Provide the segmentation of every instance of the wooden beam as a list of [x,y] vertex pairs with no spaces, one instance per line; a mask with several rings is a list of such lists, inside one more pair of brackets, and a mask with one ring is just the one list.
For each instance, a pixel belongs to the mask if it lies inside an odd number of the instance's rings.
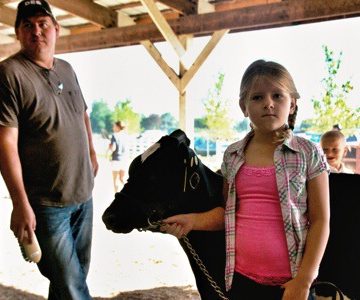
[[[216,31],[224,29],[229,29],[234,32],[237,31],[245,31],[293,25],[349,17],[360,16],[360,0],[330,0],[326,1],[320,0],[290,0],[271,4],[237,9],[232,11],[224,11],[198,15],[184,16],[176,20],[169,21],[169,25],[177,35],[184,34],[193,34],[196,36],[205,35],[209,35]],[[138,25],[129,26],[118,28],[112,28],[106,29],[96,32],[60,37],[57,43],[57,53],[62,53],[100,49],[138,44],[143,40],[149,39],[153,42],[165,40],[154,24],[140,24]],[[7,46],[5,50],[0,45],[0,56],[9,51],[11,46]]]
[[158,2],[161,2],[167,6],[185,15],[194,14],[197,12],[196,7],[196,1],[182,0],[158,0]]
[[[9,8],[5,6],[0,6],[0,23],[6,24],[7,25],[11,27],[14,27],[16,18],[16,10]],[[69,32],[66,28],[61,27],[60,29],[62,35],[66,35],[70,34],[70,30]]]
[[[191,118],[190,113],[191,115],[191,110],[188,109],[188,105],[186,89],[182,90],[181,87],[181,81],[179,87],[178,85],[179,99],[179,127],[184,131],[188,133],[193,133],[194,127],[193,123],[194,123],[193,117]],[[181,36],[180,37],[180,41],[185,49],[187,50],[191,39],[193,38],[188,35],[183,35]],[[179,76],[182,77],[187,71],[186,67],[179,60]],[[191,122],[190,123],[190,118],[192,119]],[[192,122],[192,126],[190,126],[191,124]]]
[[120,10],[130,8],[138,7],[142,7],[142,3],[139,1],[135,1],[137,2],[132,2],[121,4],[116,5],[112,5],[111,8],[113,10]]
[[16,10],[9,8],[5,6],[0,6],[0,22],[9,26],[14,27],[16,18]]
[[5,58],[10,56],[20,50],[20,44],[17,40],[17,42],[10,44],[6,44],[0,45],[0,60],[4,59]]
[[275,3],[281,2],[283,0],[229,0],[231,1],[218,2],[214,3],[215,9],[217,11],[231,10],[248,7],[253,6]]
[[48,0],[50,4],[55,6],[70,13],[85,19],[93,23],[101,26],[107,28],[116,26],[117,16],[115,12],[105,7],[88,0]]
[[229,32],[230,31],[226,29],[215,32],[213,34],[210,40],[206,45],[188,71],[186,71],[181,79],[181,91],[185,91],[187,86],[193,77],[197,72],[202,65],[222,38],[223,36]]
[[146,48],[146,49],[165,74],[167,76],[177,89],[179,89],[180,84],[180,80],[178,76],[174,70],[170,67],[168,65],[164,59],[163,59],[161,54],[153,44],[148,40],[139,42]]
[[245,31],[301,24],[336,19],[336,18],[353,17],[360,15],[360,0],[347,1],[345,0],[329,0],[325,2],[322,0],[289,0],[280,2],[237,9],[218,12],[184,17],[176,24],[176,34],[188,34],[205,35],[223,29],[229,29],[235,31]]
[[68,27],[71,33],[71,35],[75,35],[85,33],[90,33],[92,32],[101,30],[98,25],[90,24],[88,24],[90,23],[79,26],[76,26]]
[[[306,23],[360,15],[360,0],[344,1],[339,1],[330,0],[325,3],[321,0],[295,0],[239,9],[231,11],[226,11],[204,14],[196,16],[183,16],[179,20],[169,21],[169,24],[177,34],[184,34],[207,35],[219,30],[228,29],[235,31],[244,31],[285,26],[296,24]],[[140,40],[162,41],[164,39],[156,26],[151,24],[147,25],[138,25],[104,30],[95,33],[64,37],[58,41],[57,48],[60,53],[77,51],[81,51],[138,44]],[[310,8],[317,3],[316,10]]]
[[[132,16],[136,22],[136,24],[152,24],[153,22],[153,21],[150,16],[146,13],[145,14],[141,14],[135,15]],[[171,10],[170,9],[168,10],[162,10],[161,12],[164,17],[167,21],[177,19],[180,17],[179,13]]]
[[123,11],[118,11],[117,19],[117,23],[118,27],[122,27],[127,26],[134,25],[136,24],[134,20],[128,15],[122,12]]
[[0,0],[0,6],[3,5],[11,3],[17,1],[15,0]]
[[16,42],[16,39],[7,35],[1,34],[0,32],[0,45],[3,44],[12,43]]
[[183,46],[179,40],[177,36],[169,25],[167,21],[161,13],[160,11],[153,0],[141,0],[142,4],[145,6],[149,13],[149,14],[159,30],[164,37],[170,44],[173,48],[179,57],[183,56],[186,52]]
[[198,0],[198,2],[197,13],[200,14],[213,12],[215,11],[215,7],[212,3],[211,5],[207,0]]

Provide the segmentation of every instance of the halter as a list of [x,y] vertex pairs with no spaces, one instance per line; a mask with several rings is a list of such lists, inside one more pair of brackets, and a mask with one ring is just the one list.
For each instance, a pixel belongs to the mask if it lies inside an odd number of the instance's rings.
[[[179,148],[182,144],[184,147],[184,157],[183,161],[184,167],[183,174],[183,182],[182,197],[186,193],[193,190],[197,189],[203,179],[205,189],[208,193],[209,198],[212,199],[215,197],[215,191],[213,187],[210,183],[208,178],[206,175],[206,171],[205,167],[192,149],[189,148],[190,142],[184,133],[180,130],[175,130],[171,135],[162,137],[159,141],[158,144],[162,145],[166,144],[168,140],[177,141],[177,145]],[[144,213],[147,217],[147,225],[140,227],[136,228],[138,231],[155,230],[159,228],[162,224],[162,219],[154,220],[153,216],[159,212],[155,209],[145,209]],[[154,151],[161,151],[161,145],[159,149]],[[131,198],[125,194],[124,194],[124,197]]]

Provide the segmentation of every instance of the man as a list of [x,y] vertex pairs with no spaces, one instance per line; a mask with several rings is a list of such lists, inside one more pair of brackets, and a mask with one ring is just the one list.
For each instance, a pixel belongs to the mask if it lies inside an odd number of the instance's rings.
[[22,46],[20,51],[0,64],[0,169],[10,193],[13,205],[10,227],[19,241],[32,240],[35,234],[42,250],[42,257],[38,265],[40,272],[50,280],[48,299],[75,300],[86,300],[91,299],[86,281],[90,260],[90,253],[92,234],[92,193],[94,177],[97,173],[98,165],[92,141],[91,127],[84,100],[74,71],[68,63],[54,57],[56,40],[59,34],[59,26],[53,15],[48,3],[42,0],[25,0],[18,4],[15,28],[17,38]]

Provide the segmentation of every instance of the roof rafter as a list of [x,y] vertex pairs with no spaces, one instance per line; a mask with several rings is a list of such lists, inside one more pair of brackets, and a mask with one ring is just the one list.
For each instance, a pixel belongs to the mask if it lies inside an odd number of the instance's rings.
[[[344,0],[290,0],[279,2],[230,10],[220,11],[198,15],[191,15],[183,16],[174,20],[169,20],[168,23],[176,35],[189,34],[193,34],[196,36],[209,35],[216,31],[229,28],[232,32],[253,30],[293,25],[350,17],[360,16],[360,0],[354,0],[350,1]],[[152,42],[163,41],[164,38],[154,24],[137,24],[134,25],[116,28],[109,28],[98,31],[60,37],[57,43],[57,53],[62,53],[91,50],[132,45],[137,44],[144,40],[149,40]],[[8,56],[18,50],[20,46],[16,43],[14,44],[5,44],[0,46],[0,57]]]
[[15,0],[0,0],[0,5],[3,5],[17,1]]
[[[170,20],[169,24],[177,35],[182,34],[208,35],[213,32],[224,29],[229,29],[233,31],[244,31],[285,26],[331,19],[355,16],[360,16],[360,0],[347,1],[299,0],[294,1],[288,1],[233,10],[196,15],[184,16],[180,19],[174,21]],[[60,38],[57,44],[57,51],[61,53],[113,47],[137,44],[141,41],[148,39],[152,41],[163,41],[164,39],[154,24],[140,24],[119,28],[113,28],[89,34],[84,34],[76,36],[69,36]],[[289,2],[293,2],[291,6]]]
[[180,12],[185,15],[191,14],[195,14],[197,5],[196,6],[196,1],[188,0],[158,0],[158,2],[160,2],[177,11]]
[[50,4],[67,11],[75,15],[83,18],[93,23],[101,26],[107,28],[116,26],[117,18],[116,12],[112,11],[112,10],[88,0],[49,0]]
[[0,22],[7,25],[12,26],[14,26],[15,21],[16,17],[16,11],[12,9],[5,6],[2,6],[0,10]]
[[215,6],[217,11],[228,10],[247,7],[273,3],[281,2],[283,0],[229,0],[231,1],[227,1],[214,3]]
[[183,46],[179,40],[177,36],[169,25],[168,23],[155,4],[156,3],[152,0],[141,0],[142,4],[145,6],[149,13],[149,14],[159,30],[167,41],[171,44],[178,56],[181,57],[186,52]]

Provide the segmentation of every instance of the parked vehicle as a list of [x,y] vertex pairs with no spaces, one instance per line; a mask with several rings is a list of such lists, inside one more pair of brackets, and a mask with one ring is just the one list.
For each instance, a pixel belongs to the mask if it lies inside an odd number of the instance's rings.
[[203,156],[215,155],[216,153],[216,141],[214,141],[207,139],[203,137],[195,137],[194,140],[194,149],[197,154]]

